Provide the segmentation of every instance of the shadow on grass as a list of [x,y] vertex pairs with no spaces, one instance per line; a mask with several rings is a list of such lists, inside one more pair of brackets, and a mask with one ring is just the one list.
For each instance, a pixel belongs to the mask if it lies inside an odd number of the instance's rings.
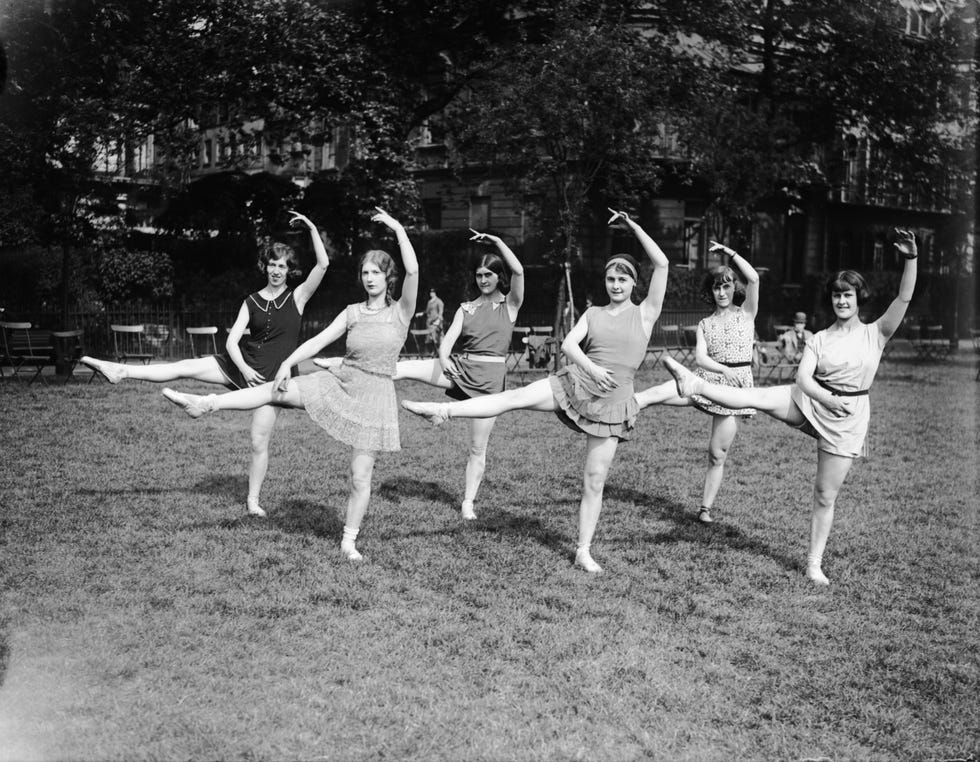
[[430,481],[423,481],[402,477],[396,477],[383,482],[376,491],[378,496],[396,503],[401,499],[416,498],[429,500],[435,503],[453,506],[457,497],[438,483]]

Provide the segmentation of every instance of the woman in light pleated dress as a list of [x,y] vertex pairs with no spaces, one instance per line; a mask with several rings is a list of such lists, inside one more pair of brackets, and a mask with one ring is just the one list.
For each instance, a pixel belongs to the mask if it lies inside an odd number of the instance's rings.
[[[362,256],[359,270],[361,284],[366,293],[366,301],[349,305],[326,329],[297,348],[280,366],[273,382],[220,395],[197,396],[164,389],[164,396],[195,418],[219,410],[250,410],[266,404],[305,409],[312,420],[337,440],[351,446],[351,488],[347,504],[341,551],[352,562],[362,559],[355,542],[370,499],[373,468],[377,452],[400,450],[398,409],[393,380],[397,358],[406,338],[410,320],[415,311],[418,285],[418,261],[404,227],[381,209],[371,219],[387,226],[397,235],[405,275],[400,297],[396,302],[391,295],[397,279],[397,267],[386,251],[372,250]],[[324,371],[292,378],[292,369],[299,363],[310,358],[346,333],[346,354],[341,364]]]
[[705,382],[669,357],[665,361],[681,396],[698,395],[730,408],[753,407],[817,439],[818,457],[806,571],[806,576],[815,584],[828,585],[829,581],[822,569],[823,556],[832,526],[837,496],[854,460],[863,455],[870,417],[869,391],[878,368],[884,346],[901,324],[914,291],[917,271],[916,263],[917,251],[914,235],[909,231],[897,230],[896,249],[905,259],[898,294],[884,313],[873,323],[862,323],[858,310],[870,299],[871,293],[863,276],[851,270],[839,271],[826,285],[836,319],[830,327],[817,333],[807,342],[798,370],[795,384],[772,387],[738,388]]
[[653,326],[661,311],[666,288],[668,261],[660,247],[624,212],[614,212],[610,222],[624,224],[633,232],[653,266],[649,292],[638,305],[632,300],[638,279],[638,265],[629,254],[616,254],[606,262],[605,285],[610,302],[605,307],[590,307],[563,340],[562,350],[572,363],[547,378],[516,389],[450,403],[402,402],[404,408],[437,424],[452,418],[491,418],[508,411],[523,409],[555,413],[561,421],[574,430],[587,435],[587,450],[579,515],[579,534],[574,563],[591,574],[603,571],[591,556],[591,545],[601,510],[604,485],[619,443],[630,438],[634,429],[638,408],[634,395],[633,378],[644,357]]

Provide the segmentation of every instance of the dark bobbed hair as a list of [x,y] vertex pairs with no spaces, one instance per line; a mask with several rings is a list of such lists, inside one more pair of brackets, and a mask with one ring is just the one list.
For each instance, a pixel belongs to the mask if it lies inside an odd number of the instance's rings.
[[380,270],[385,274],[387,284],[386,293],[386,304],[392,303],[394,290],[398,277],[398,270],[397,265],[394,260],[385,250],[373,249],[364,253],[359,260],[357,270],[357,275],[358,283],[361,284],[361,270],[366,263],[371,263],[377,265]]
[[505,295],[509,293],[510,287],[510,271],[503,259],[499,254],[492,252],[480,255],[473,265],[473,279],[468,282],[466,290],[467,297],[471,300],[479,297],[479,291],[475,284],[475,274],[478,269],[485,268],[498,275],[498,289]]
[[726,265],[719,265],[709,269],[702,280],[700,292],[703,301],[712,306],[716,306],[713,294],[713,286],[729,282],[734,284],[734,291],[732,301],[735,305],[741,305],[745,299],[745,285],[740,279],[732,268]]
[[[610,269],[617,273],[624,274],[629,276],[634,279],[634,285],[630,297],[631,303],[638,304],[643,300],[639,294],[640,282],[639,278],[640,266],[636,259],[631,255],[624,253],[617,253],[608,257],[604,268],[603,275]],[[616,259],[626,260],[634,269],[632,272],[626,265],[621,262],[611,262]]]
[[842,270],[834,274],[828,281],[826,285],[826,294],[831,299],[834,293],[852,289],[856,292],[858,306],[862,306],[872,298],[873,292],[867,282],[861,274],[853,270]]
[[264,275],[267,267],[270,262],[274,260],[282,259],[286,261],[288,269],[287,274],[287,278],[298,278],[303,274],[299,264],[299,260],[294,250],[289,245],[278,242],[274,242],[260,248],[257,265],[260,272]]

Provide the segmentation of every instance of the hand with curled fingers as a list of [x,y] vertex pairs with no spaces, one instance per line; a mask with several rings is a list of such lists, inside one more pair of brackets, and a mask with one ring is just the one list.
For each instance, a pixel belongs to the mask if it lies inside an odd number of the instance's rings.
[[895,232],[898,238],[895,243],[895,247],[907,259],[913,259],[917,257],[917,247],[914,233],[908,230],[896,228]]
[[590,361],[588,371],[590,376],[600,391],[606,392],[610,391],[618,386],[618,382],[616,381],[612,372]]
[[379,207],[375,207],[376,213],[372,215],[371,220],[384,225],[390,229],[396,232],[403,229],[403,225],[385,211]]
[[502,240],[497,236],[492,234],[479,232],[469,227],[470,232],[473,234],[469,240],[478,243],[496,243]]
[[291,367],[285,363],[281,365],[276,374],[273,385],[274,391],[281,392],[287,391],[291,375]]
[[265,377],[253,368],[249,366],[246,366],[246,370],[242,372],[242,376],[249,387],[257,386],[266,382]]
[[624,211],[618,211],[608,207],[607,208],[612,215],[606,224],[611,226],[618,222],[628,227],[636,224],[630,217],[628,213]]
[[713,240],[709,240],[709,252],[721,251],[729,256],[733,256],[737,254],[737,252],[726,245]]
[[306,226],[312,231],[316,232],[317,229],[313,222],[306,216],[294,210],[289,210],[288,213],[292,216],[289,221],[290,226],[298,223]]

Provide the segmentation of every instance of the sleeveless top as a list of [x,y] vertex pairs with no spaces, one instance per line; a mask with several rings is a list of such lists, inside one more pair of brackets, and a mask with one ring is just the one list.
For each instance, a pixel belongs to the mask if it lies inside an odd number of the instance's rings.
[[[249,335],[243,335],[239,345],[245,363],[263,376],[267,382],[272,381],[283,362],[297,348],[302,317],[295,303],[293,291],[288,289],[275,300],[266,300],[257,292],[249,295],[245,301],[249,316],[248,323]],[[216,357],[219,367],[228,380],[228,385],[234,388],[244,388],[248,386],[236,365],[226,352]],[[292,371],[293,376],[299,374],[295,366]]]

